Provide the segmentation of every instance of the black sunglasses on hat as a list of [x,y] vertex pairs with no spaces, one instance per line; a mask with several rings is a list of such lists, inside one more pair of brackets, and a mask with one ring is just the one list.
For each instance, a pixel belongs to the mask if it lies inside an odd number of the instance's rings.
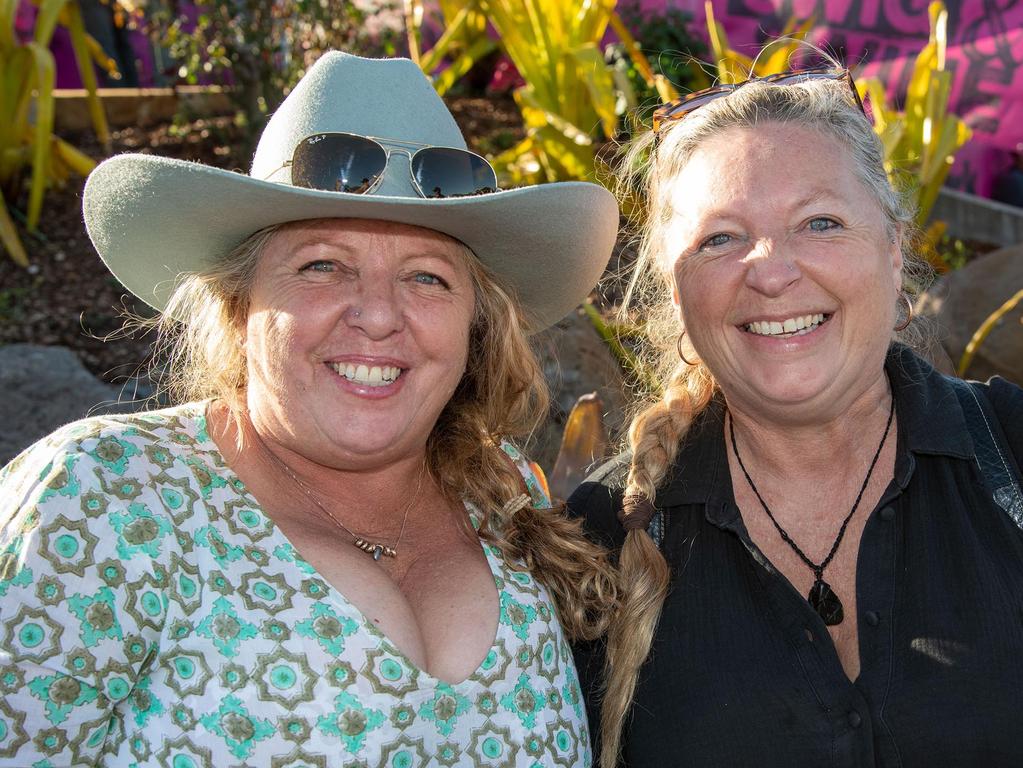
[[292,184],[299,187],[356,194],[369,194],[379,185],[391,154],[399,153],[408,156],[413,186],[421,197],[434,199],[480,195],[498,191],[495,171],[486,159],[466,149],[421,144],[416,142],[339,132],[327,132],[307,136],[298,143],[291,157],[265,178],[272,176],[285,167],[290,167]]

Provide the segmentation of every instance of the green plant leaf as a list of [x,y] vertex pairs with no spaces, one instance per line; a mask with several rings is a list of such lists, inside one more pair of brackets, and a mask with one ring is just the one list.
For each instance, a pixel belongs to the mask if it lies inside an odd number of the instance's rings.
[[496,48],[496,43],[485,37],[478,40],[439,75],[435,78],[434,83],[435,88],[440,95],[444,95],[453,85],[471,69],[475,62],[487,55]]
[[36,72],[36,119],[34,127],[32,173],[30,186],[26,228],[31,232],[37,228],[49,173],[50,137],[53,126],[53,111],[54,107],[53,92],[56,65],[52,53],[44,46],[36,42],[30,42],[25,45],[32,55]]
[[37,15],[33,32],[34,41],[44,46],[48,46],[52,38],[61,11],[68,0],[44,0],[36,3],[39,9]]
[[580,78],[585,85],[589,95],[589,99],[600,119],[605,137],[610,139],[614,136],[617,120],[616,107],[617,97],[613,78],[611,72],[605,63],[603,54],[594,43],[587,43],[570,52]]
[[110,147],[110,133],[105,111],[97,93],[98,87],[88,42],[89,38],[86,32],[78,3],[73,1],[67,8],[67,26],[80,76],[87,93],[87,103],[90,115],[97,138],[106,148]]
[[0,241],[14,262],[23,267],[28,267],[29,263],[23,246],[18,236],[16,227],[8,212],[6,203],[0,194]]

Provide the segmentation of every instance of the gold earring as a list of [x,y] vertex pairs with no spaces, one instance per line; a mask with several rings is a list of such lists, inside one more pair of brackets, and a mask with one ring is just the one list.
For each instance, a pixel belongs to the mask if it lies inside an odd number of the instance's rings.
[[684,329],[680,334],[677,341],[677,349],[678,355],[682,361],[689,366],[693,366],[697,364],[690,361],[684,356],[682,349],[682,343],[686,333]]
[[903,322],[895,326],[894,331],[900,332],[909,326],[914,317],[914,309],[911,301],[908,295],[905,291],[900,291],[899,295],[906,307],[906,315]]

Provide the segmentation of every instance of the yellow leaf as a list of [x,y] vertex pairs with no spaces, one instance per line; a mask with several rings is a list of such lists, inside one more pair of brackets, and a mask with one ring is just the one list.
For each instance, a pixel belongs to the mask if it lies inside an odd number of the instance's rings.
[[662,103],[666,103],[679,98],[679,92],[669,80],[661,74],[655,75],[655,86]]
[[32,178],[30,183],[28,207],[26,217],[26,228],[31,232],[37,228],[49,172],[50,137],[53,126],[53,90],[55,75],[55,62],[53,56],[47,48],[37,42],[30,42],[25,46],[30,52],[34,61],[37,93],[36,100],[36,117],[33,142]]
[[407,40],[410,58],[418,65],[421,59],[420,46],[420,32],[423,15],[423,8],[420,0],[404,0],[403,7]]
[[90,35],[86,35],[86,44],[91,58],[106,72],[108,76],[116,80],[121,78],[121,74],[118,69],[116,62],[106,54],[102,47],[95,38]]
[[440,95],[444,95],[457,80],[464,76],[472,67],[475,62],[482,58],[496,47],[495,43],[487,38],[481,38],[459,57],[443,72],[434,79],[435,88]]
[[82,176],[88,176],[96,166],[96,162],[76,148],[58,137],[52,137],[54,151],[70,169]]
[[549,480],[552,493],[558,498],[567,498],[587,475],[594,465],[606,456],[608,447],[607,435],[603,420],[604,405],[596,393],[581,396],[572,409],[566,422],[559,451]]
[[979,346],[996,326],[1001,318],[1016,307],[1023,299],[1023,289],[1021,289],[992,313],[981,325],[973,335],[967,344],[956,372],[961,378],[965,375]]
[[548,127],[538,130],[534,137],[534,144],[541,162],[545,167],[549,181],[567,178],[585,180],[593,180],[593,146],[578,144],[570,140],[561,132]]
[[475,4],[467,3],[455,17],[446,26],[444,31],[433,47],[421,57],[419,64],[423,71],[429,75],[436,69],[442,60],[448,53],[450,49],[463,43],[462,35]]
[[8,212],[6,203],[0,195],[0,241],[11,257],[19,266],[27,268],[29,264],[26,252],[18,236],[16,227]]
[[14,33],[17,11],[20,4],[20,0],[0,0],[0,58],[6,52],[14,49],[17,44]]
[[67,6],[68,19],[67,24],[76,61],[83,84],[87,92],[87,102],[95,133],[102,144],[109,149],[110,143],[110,133],[105,111],[97,93],[97,83],[89,52],[88,38],[78,3],[74,1]]
[[58,21],[60,14],[68,0],[45,0],[37,3],[39,8],[35,23],[33,38],[35,42],[45,46],[49,45]]
[[655,88],[655,75],[647,58],[643,53],[639,45],[626,26],[617,12],[611,15],[610,23],[612,27],[634,64],[637,70],[642,76],[648,87]]
[[543,107],[527,89],[520,89],[515,95],[528,125],[539,128],[547,126],[551,126],[565,136],[567,140],[577,145],[586,146],[592,145],[592,139],[589,134],[559,115],[553,113]]
[[616,94],[613,78],[601,52],[595,44],[589,43],[571,51],[577,73],[586,87],[592,104],[601,121],[604,134],[608,139],[614,137],[617,118],[615,110],[616,102]]

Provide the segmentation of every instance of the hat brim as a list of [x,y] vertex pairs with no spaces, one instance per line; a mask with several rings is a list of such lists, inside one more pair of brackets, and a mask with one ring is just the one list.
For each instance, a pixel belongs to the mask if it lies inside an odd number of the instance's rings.
[[584,299],[600,277],[610,257],[618,226],[618,210],[613,196],[600,186],[583,182],[565,182],[514,189],[487,195],[442,200],[353,194],[312,190],[259,179],[197,163],[149,155],[129,154],[114,157],[97,167],[88,179],[82,203],[86,227],[104,263],[126,288],[155,309],[163,311],[181,275],[207,268],[255,231],[278,223],[317,218],[357,218],[391,221],[429,228],[454,237],[469,247],[492,273],[517,295],[537,331],[559,321]]

